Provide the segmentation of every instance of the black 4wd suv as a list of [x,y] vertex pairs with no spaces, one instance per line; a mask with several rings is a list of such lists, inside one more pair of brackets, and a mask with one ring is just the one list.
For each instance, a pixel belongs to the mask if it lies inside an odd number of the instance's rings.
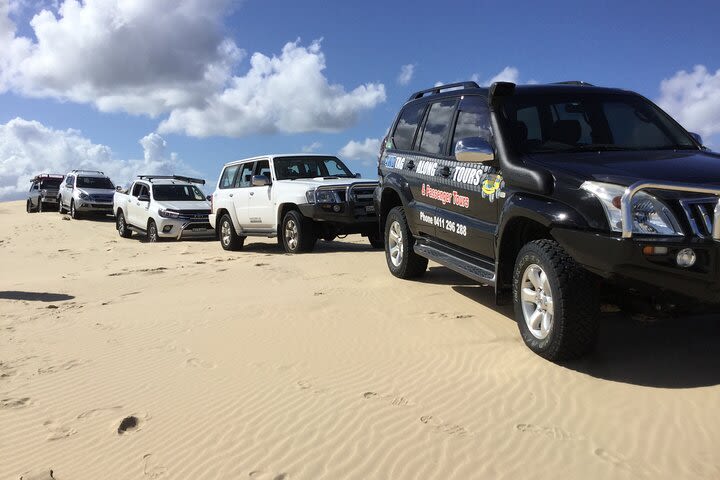
[[385,238],[387,264],[392,274],[403,279],[423,275],[429,258],[481,283],[494,286],[498,300],[512,295],[519,330],[528,348],[551,361],[581,356],[591,350],[595,342],[601,284],[654,302],[654,307],[720,303],[720,206],[720,156],[705,150],[698,135],[689,133],[646,98],[629,91],[595,87],[581,82],[528,86],[499,82],[485,89],[470,81],[416,92],[403,107],[382,144],[379,162],[380,183],[375,200]]

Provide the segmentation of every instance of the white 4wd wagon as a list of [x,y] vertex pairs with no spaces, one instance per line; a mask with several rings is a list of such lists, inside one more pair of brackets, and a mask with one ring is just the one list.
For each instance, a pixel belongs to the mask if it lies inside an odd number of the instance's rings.
[[288,155],[269,155],[231,162],[225,165],[212,198],[212,212],[209,218],[210,224],[216,228],[222,247],[227,250],[237,250],[242,248],[245,238],[249,236],[276,237],[288,253],[311,252],[318,238],[330,241],[339,235],[358,234],[368,237],[372,247],[382,248],[383,244],[373,203],[373,195],[378,181],[360,179],[347,168],[342,161],[332,155],[292,154]]

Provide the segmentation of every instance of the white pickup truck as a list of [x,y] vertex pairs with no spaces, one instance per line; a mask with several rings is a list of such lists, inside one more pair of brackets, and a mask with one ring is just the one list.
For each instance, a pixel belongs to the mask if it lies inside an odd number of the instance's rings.
[[121,237],[130,238],[133,231],[147,236],[148,241],[155,242],[165,238],[179,239],[183,238],[214,237],[216,233],[207,220],[211,210],[210,203],[203,193],[195,184],[204,184],[205,180],[180,176],[140,175],[126,193],[118,191],[114,194],[113,207],[117,230]]
[[338,158],[328,155],[306,154],[268,155],[230,162],[223,167],[216,189],[212,196],[212,212],[209,218],[211,226],[216,227],[221,245],[225,250],[240,250],[247,236],[277,237],[287,253],[298,253],[312,250],[318,238],[330,241],[338,236],[358,233],[368,237],[373,248],[383,248],[383,243],[373,202],[373,196],[378,181],[358,179]]

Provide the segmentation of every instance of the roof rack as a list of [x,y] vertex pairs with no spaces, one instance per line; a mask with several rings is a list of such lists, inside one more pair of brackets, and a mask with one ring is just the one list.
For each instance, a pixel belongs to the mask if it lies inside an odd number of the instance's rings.
[[435,87],[416,92],[411,95],[408,99],[408,101],[420,98],[429,93],[433,94],[437,94],[444,90],[457,89],[464,88],[462,89],[473,88],[479,88],[479,86],[476,82],[472,81],[467,81],[463,82],[460,82],[449,84],[440,85]]
[[574,81],[564,81],[551,83],[551,84],[556,85],[567,85],[586,86],[596,86],[588,82],[572,80]]
[[75,169],[74,169],[70,172],[75,173],[96,173],[101,175],[105,175],[104,172],[100,171],[93,170]]
[[39,174],[34,177],[29,181],[32,182],[38,181],[44,179],[48,179],[53,178],[62,180],[64,178],[64,174]]
[[204,179],[201,179],[184,176],[176,175],[138,175],[138,178],[147,180],[151,182],[155,179],[160,179],[179,180],[184,181],[190,183],[194,183],[203,185],[206,183]]

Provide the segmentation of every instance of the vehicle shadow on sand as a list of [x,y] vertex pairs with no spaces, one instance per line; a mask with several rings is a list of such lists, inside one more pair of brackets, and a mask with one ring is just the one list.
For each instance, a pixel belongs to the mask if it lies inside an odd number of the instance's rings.
[[[357,253],[382,252],[382,250],[378,250],[371,247],[370,243],[355,243],[339,241],[334,241],[328,242],[319,240],[312,252],[302,253],[298,255],[310,255],[337,252],[352,252]],[[246,252],[276,254],[287,254],[282,246],[276,242],[265,242],[247,243],[247,239],[242,249],[238,253]]]
[[[720,319],[718,315],[682,316],[649,322],[636,320],[626,313],[601,314],[596,350],[585,358],[558,363],[564,367],[599,379],[657,388],[695,388],[720,384],[720,375],[718,346],[720,342]],[[512,304],[496,306],[493,288],[467,284],[465,278],[445,268],[445,273],[440,275],[439,283],[452,285],[454,291],[515,321]],[[544,361],[539,356],[536,361]]]
[[65,301],[74,299],[75,297],[71,295],[55,293],[41,292],[13,291],[0,291],[0,299],[47,302]]

